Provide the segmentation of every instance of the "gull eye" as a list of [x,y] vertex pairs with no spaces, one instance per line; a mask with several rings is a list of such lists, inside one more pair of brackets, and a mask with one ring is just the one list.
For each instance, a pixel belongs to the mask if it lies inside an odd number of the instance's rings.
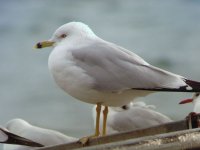
[[195,95],[197,98],[200,94],[200,93],[196,93]]
[[64,34],[63,34],[59,37],[62,38],[64,38],[68,35]]
[[123,110],[127,110],[128,109],[128,105],[125,105],[121,107]]

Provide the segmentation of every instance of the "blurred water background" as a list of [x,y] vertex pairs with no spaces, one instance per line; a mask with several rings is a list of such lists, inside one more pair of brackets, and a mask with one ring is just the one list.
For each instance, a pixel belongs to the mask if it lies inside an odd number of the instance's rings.
[[[39,50],[34,50],[34,45],[39,41],[50,38],[55,29],[65,23],[72,21],[81,21],[89,25],[97,35],[104,39],[118,44],[136,53],[142,57],[148,62],[154,65],[189,78],[200,81],[200,71],[199,67],[200,61],[200,1],[196,0],[124,0],[126,1],[118,0],[103,1],[93,0],[62,0],[58,1],[50,0],[46,1],[42,0],[38,1],[32,0],[1,0],[0,3],[0,124],[3,125],[9,120],[18,117],[26,120],[36,125],[57,130],[69,135],[79,137],[93,133],[93,124],[91,111],[92,105],[81,102],[69,96],[57,87],[48,70],[47,64],[48,56],[52,48]],[[176,120],[183,119],[192,109],[192,104],[183,106],[178,105],[179,100],[193,96],[191,94],[179,93],[157,93],[141,99],[147,103],[156,105],[157,109]]]

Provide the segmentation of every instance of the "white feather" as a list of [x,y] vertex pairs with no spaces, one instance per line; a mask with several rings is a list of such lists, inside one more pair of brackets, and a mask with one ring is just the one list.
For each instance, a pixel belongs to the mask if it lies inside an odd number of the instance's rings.
[[[145,128],[156,125],[167,123],[172,121],[170,118],[156,111],[151,108],[154,105],[150,105],[150,107],[143,102],[135,102],[137,103],[132,103],[128,106],[126,110],[123,109],[119,107],[109,107],[109,111],[107,121],[107,133],[112,133],[121,132],[138,129],[141,128]],[[94,105],[93,111],[93,113],[94,125],[95,123],[96,118],[95,113],[96,113],[95,106]],[[103,120],[102,111],[101,113],[100,122],[100,126],[101,130],[100,131],[102,130],[102,124]]]
[[[6,124],[6,128],[11,132],[20,136],[31,140],[35,142],[39,143],[43,145],[48,146],[54,145],[67,143],[72,142],[77,140],[76,138],[67,136],[57,131],[52,130],[48,129],[41,128],[30,124],[24,120],[20,119],[13,119]],[[25,146],[17,145],[4,144],[4,150],[29,150],[34,149],[33,147],[29,147]]]

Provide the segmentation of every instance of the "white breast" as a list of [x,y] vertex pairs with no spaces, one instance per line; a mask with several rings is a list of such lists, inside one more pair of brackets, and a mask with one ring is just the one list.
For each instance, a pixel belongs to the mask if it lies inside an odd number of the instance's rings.
[[66,50],[66,46],[65,48],[63,48],[60,46],[54,49],[51,54],[50,54],[48,63],[49,69],[51,72],[55,80],[59,87],[60,87],[66,92],[72,96],[84,101],[89,98],[88,97],[87,95],[92,91],[91,88],[91,87],[94,82],[93,78],[87,75],[84,70],[77,66],[76,65],[73,57],[70,50]]

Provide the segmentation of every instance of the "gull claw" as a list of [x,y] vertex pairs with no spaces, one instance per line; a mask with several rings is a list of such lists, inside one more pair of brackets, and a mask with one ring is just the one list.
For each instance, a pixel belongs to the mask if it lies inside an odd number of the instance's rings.
[[77,141],[83,145],[81,146],[85,146],[89,144],[89,141],[91,137],[84,137],[80,139]]
[[89,136],[83,137],[78,140],[78,143],[80,143],[84,146],[89,145],[89,143],[91,139],[99,137],[99,135],[93,135]]

